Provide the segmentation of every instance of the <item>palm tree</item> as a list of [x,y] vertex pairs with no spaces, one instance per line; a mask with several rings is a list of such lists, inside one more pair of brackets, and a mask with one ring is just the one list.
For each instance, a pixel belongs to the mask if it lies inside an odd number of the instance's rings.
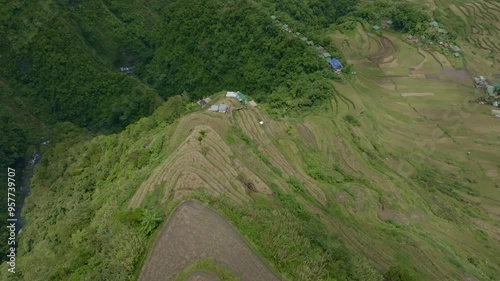
[[158,213],[152,210],[148,209],[144,209],[142,213],[141,222],[141,230],[147,235],[151,234],[158,226],[162,220]]

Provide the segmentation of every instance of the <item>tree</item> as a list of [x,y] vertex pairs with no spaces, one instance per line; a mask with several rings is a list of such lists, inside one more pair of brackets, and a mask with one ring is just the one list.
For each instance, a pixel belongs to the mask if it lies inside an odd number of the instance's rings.
[[148,236],[156,229],[162,220],[158,213],[152,210],[148,209],[144,209],[142,212],[141,221],[141,230]]

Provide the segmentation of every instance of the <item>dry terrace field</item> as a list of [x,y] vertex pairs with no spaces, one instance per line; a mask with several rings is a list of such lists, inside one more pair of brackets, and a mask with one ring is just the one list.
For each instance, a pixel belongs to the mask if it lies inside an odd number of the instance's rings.
[[[175,276],[186,267],[200,259],[210,257],[216,262],[227,268],[243,281],[280,280],[260,259],[226,220],[217,213],[204,205],[195,201],[185,201],[177,207],[161,232],[140,275],[139,281],[151,281],[174,280]],[[207,273],[194,272],[187,280],[216,280],[212,274],[207,277]]]

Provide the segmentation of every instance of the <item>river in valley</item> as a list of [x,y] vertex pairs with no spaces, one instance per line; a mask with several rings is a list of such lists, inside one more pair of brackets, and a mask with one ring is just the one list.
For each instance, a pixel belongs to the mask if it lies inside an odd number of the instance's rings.
[[19,189],[19,196],[16,201],[16,217],[17,221],[16,228],[16,232],[19,233],[22,229],[25,223],[25,219],[21,215],[24,204],[25,199],[30,193],[30,183],[33,176],[35,167],[38,163],[41,157],[40,147],[37,145],[33,153],[29,159],[25,161],[25,164],[23,174],[22,183]]

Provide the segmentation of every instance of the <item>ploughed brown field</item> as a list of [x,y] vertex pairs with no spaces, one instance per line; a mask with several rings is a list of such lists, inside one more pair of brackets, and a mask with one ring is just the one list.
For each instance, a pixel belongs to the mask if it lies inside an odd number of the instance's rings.
[[227,221],[215,211],[196,201],[185,201],[176,208],[168,222],[159,234],[158,239],[151,252],[142,270],[139,281],[160,281],[174,280],[177,274],[186,267],[200,259],[211,258],[217,263],[225,267],[243,281],[264,281],[280,280],[252,250]]

